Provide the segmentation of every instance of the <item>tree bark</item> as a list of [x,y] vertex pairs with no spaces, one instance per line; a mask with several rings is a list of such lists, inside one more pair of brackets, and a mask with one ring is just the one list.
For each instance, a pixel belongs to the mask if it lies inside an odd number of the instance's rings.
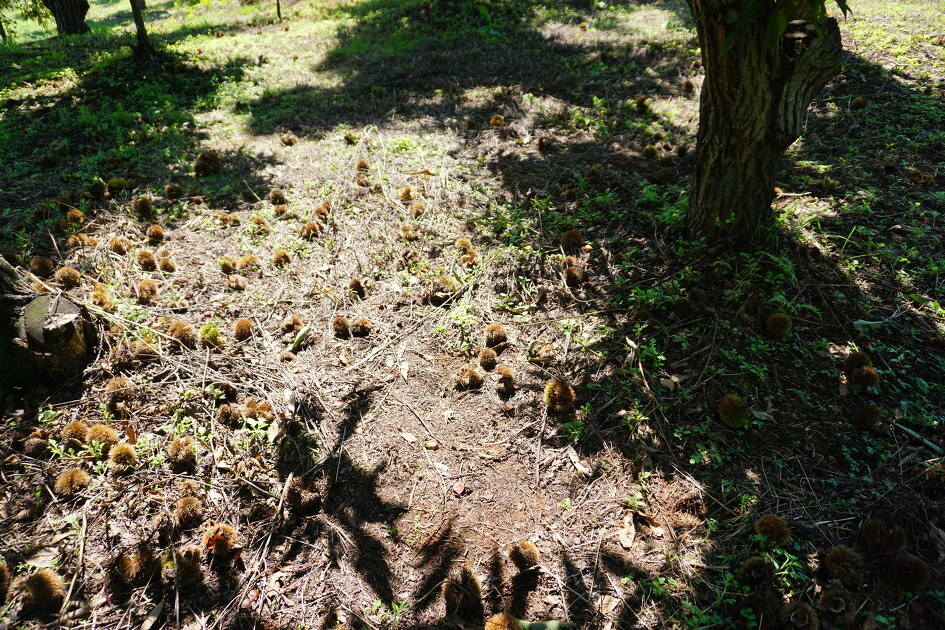
[[801,134],[805,114],[812,99],[840,69],[842,49],[839,28],[835,19],[829,18],[819,25],[820,35],[812,22],[792,20],[773,50],[764,43],[768,16],[763,16],[738,35],[734,45],[723,55],[723,45],[735,28],[721,19],[726,10],[740,6],[736,0],[687,0],[694,15],[700,15],[697,26],[705,74],[700,103],[700,118],[695,169],[686,222],[688,234],[695,237],[754,239],[761,227],[772,222],[771,206],[775,177],[783,153]]
[[143,58],[150,58],[154,52],[146,30],[143,15],[142,8],[144,4],[143,0],[130,0],[134,20],[136,27],[136,32],[138,45],[135,50],[135,54]]
[[53,14],[57,27],[57,31],[60,35],[83,34],[90,31],[85,22],[85,17],[89,9],[89,3],[85,0],[42,0],[44,6]]
[[0,383],[21,384],[67,378],[79,372],[87,365],[89,352],[94,345],[96,336],[85,309],[61,295],[38,295],[5,259],[0,256]]

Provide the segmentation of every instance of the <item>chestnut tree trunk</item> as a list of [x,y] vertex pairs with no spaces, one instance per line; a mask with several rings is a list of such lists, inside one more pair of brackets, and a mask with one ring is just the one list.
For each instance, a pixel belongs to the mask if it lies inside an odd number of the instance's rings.
[[90,31],[85,22],[85,18],[90,6],[87,0],[42,0],[43,5],[52,13],[56,23],[57,31],[60,35],[83,34]]
[[37,294],[4,258],[0,256],[0,384],[24,385],[39,381],[50,381],[71,377],[87,366],[89,353],[94,346],[96,336],[85,309],[61,295]]
[[771,206],[775,176],[784,151],[801,135],[805,114],[812,99],[841,68],[841,39],[836,19],[822,19],[815,25],[789,3],[767,3],[781,10],[786,22],[783,34],[776,38],[766,36],[773,13],[766,9],[737,33],[730,16],[744,4],[739,0],[687,0],[695,19],[705,72],[700,103],[700,116],[695,170],[686,221],[689,236],[752,240],[761,228],[772,221]]
[[134,22],[136,27],[137,45],[135,48],[135,54],[140,57],[145,58],[150,58],[154,51],[147,32],[143,16],[144,0],[130,0]]

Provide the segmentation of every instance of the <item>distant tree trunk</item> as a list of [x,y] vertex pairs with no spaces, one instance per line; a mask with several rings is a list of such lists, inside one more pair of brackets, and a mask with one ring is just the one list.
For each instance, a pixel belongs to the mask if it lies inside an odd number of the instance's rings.
[[150,58],[154,51],[147,33],[142,11],[145,0],[130,0],[133,15],[136,28],[136,32],[138,45],[134,52],[140,57]]
[[43,5],[53,14],[57,27],[57,31],[60,35],[83,34],[90,30],[85,23],[85,17],[89,9],[89,3],[85,0],[42,0]]
[[773,51],[765,43],[766,20],[759,20],[738,36],[731,48],[722,55],[723,44],[735,28],[723,19],[725,12],[733,3],[728,0],[688,0],[694,16],[701,14],[697,26],[705,74],[701,97],[696,163],[686,222],[690,236],[751,238],[760,227],[771,222],[774,181],[783,152],[801,135],[805,114],[812,99],[840,69],[841,39],[836,19],[830,18],[820,24],[820,36],[812,23],[802,20],[790,21]]
[[2,19],[2,17],[0,17],[0,41],[4,42],[4,44],[7,40],[7,35],[5,31]]
[[0,383],[23,384],[67,378],[79,372],[87,365],[89,352],[95,342],[95,329],[90,323],[85,309],[60,295],[43,295],[36,293],[4,258],[0,257]]

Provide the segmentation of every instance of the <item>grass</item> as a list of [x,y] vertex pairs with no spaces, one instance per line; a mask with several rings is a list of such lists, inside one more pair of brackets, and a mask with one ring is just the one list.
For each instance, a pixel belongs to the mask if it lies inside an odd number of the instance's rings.
[[[134,539],[146,537],[157,509],[130,496],[176,497],[177,477],[193,475],[209,487],[208,510],[218,519],[233,518],[246,542],[241,564],[184,593],[165,583],[125,593],[77,566],[74,553],[62,552],[63,567],[84,576],[84,596],[109,595],[130,605],[103,604],[102,623],[119,622],[126,609],[138,624],[162,597],[181,597],[188,605],[162,614],[169,625],[208,612],[218,627],[315,626],[329,608],[366,627],[424,627],[443,623],[438,585],[462,562],[497,588],[484,603],[529,619],[566,618],[589,627],[767,627],[772,620],[737,568],[759,553],[772,561],[778,596],[814,603],[825,583],[819,557],[834,544],[856,545],[858,523],[876,514],[900,520],[909,533],[908,552],[935,559],[923,542],[941,522],[939,470],[945,418],[942,211],[945,70],[938,26],[945,16],[937,3],[863,0],[844,24],[843,74],[812,105],[804,135],[785,157],[767,250],[748,252],[682,237],[697,127],[699,52],[682,2],[628,3],[591,9],[573,2],[313,1],[286,6],[280,23],[270,5],[152,2],[145,16],[162,53],[153,64],[133,60],[126,4],[95,2],[89,16],[92,35],[64,40],[21,20],[15,41],[0,49],[1,250],[22,265],[33,255],[52,255],[108,288],[118,310],[102,320],[106,347],[97,367],[128,374],[148,392],[128,409],[102,419],[99,370],[40,396],[6,393],[4,417],[15,449],[34,431],[49,441],[48,453],[11,468],[11,497],[25,503],[42,479],[76,459],[99,477],[88,493],[86,559],[106,567],[116,544],[103,524],[108,504]],[[871,557],[859,621],[887,627],[941,623],[942,583],[905,593],[884,582],[884,557]],[[76,417],[128,424],[138,433],[137,454],[148,466],[120,483],[109,478],[95,445],[67,453],[57,440],[57,426]],[[494,321],[508,326],[517,390],[500,398],[489,380],[481,392],[456,391],[451,379],[478,354],[483,327]],[[103,248],[113,233],[141,242],[148,222],[132,214],[132,198],[152,194],[178,273],[145,272]],[[3,556],[29,565],[31,545],[52,536],[44,523],[72,516],[76,506],[50,502],[41,491],[34,501],[40,518],[9,524]],[[277,419],[217,420],[225,396],[217,381],[276,403]],[[529,536],[542,550],[542,582],[525,587],[496,550]],[[843,356],[854,347],[869,348],[882,380],[877,388],[855,388],[842,375]],[[323,494],[318,516],[285,514],[280,498],[290,477],[303,479]],[[579,397],[573,413],[544,418],[542,384],[558,373],[574,384]],[[197,435],[198,465],[191,473],[168,472],[164,447],[174,435]],[[163,338],[168,319],[183,319],[221,343],[219,348],[180,349]],[[242,290],[227,290],[216,260],[248,254],[265,262]],[[755,518],[770,511],[789,519],[793,539],[779,548],[751,533]],[[726,393],[737,393],[751,405],[745,428],[725,429],[715,411]],[[367,339],[334,340],[327,323],[338,314],[377,323]],[[850,424],[854,408],[866,400],[882,406],[887,430],[875,436]],[[77,194],[94,179],[129,178],[134,189],[101,202]],[[158,349],[119,369],[107,346],[145,337]],[[279,328],[287,314],[300,314],[313,331],[287,364],[278,354],[297,336]],[[306,241],[297,230],[324,199],[333,207],[324,234]],[[68,195],[92,225],[62,230],[60,209],[42,203]],[[222,172],[198,179],[191,170],[195,155],[210,148],[222,154]],[[147,276],[159,282],[159,303],[142,307],[128,288]],[[795,328],[782,340],[764,332],[772,312],[789,313]],[[67,252],[63,242],[77,228],[101,240],[98,248]],[[278,219],[266,195],[281,187],[298,219]],[[259,325],[245,344],[228,338],[236,317],[250,317]],[[427,296],[442,275],[456,280],[445,304],[433,305]],[[570,286],[563,279],[565,255],[575,256],[587,280]],[[481,258],[463,266],[453,242],[468,237]],[[561,233],[581,229],[587,249],[562,250]],[[353,300],[344,287],[355,275],[369,282],[364,300]],[[167,182],[180,182],[188,195],[172,204],[161,198]],[[279,247],[294,259],[283,271],[265,264]],[[417,217],[403,200],[406,185],[425,206]],[[366,187],[354,181],[359,159],[369,161]],[[253,216],[272,223],[268,236],[248,224]],[[237,213],[243,225],[222,226],[219,213]],[[403,225],[418,226],[419,239],[403,241]],[[254,588],[267,604],[244,606]],[[175,532],[173,544],[188,543],[193,532]],[[286,130],[298,135],[297,145],[282,144]],[[652,144],[663,161],[644,155]]]

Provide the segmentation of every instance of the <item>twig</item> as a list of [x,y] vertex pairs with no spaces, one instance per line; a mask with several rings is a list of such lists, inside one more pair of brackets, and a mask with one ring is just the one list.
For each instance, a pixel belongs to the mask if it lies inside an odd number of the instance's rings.
[[540,472],[541,450],[543,435],[547,422],[547,406],[543,412],[541,428],[540,428],[537,439],[535,461],[535,477],[536,487],[540,485]]

